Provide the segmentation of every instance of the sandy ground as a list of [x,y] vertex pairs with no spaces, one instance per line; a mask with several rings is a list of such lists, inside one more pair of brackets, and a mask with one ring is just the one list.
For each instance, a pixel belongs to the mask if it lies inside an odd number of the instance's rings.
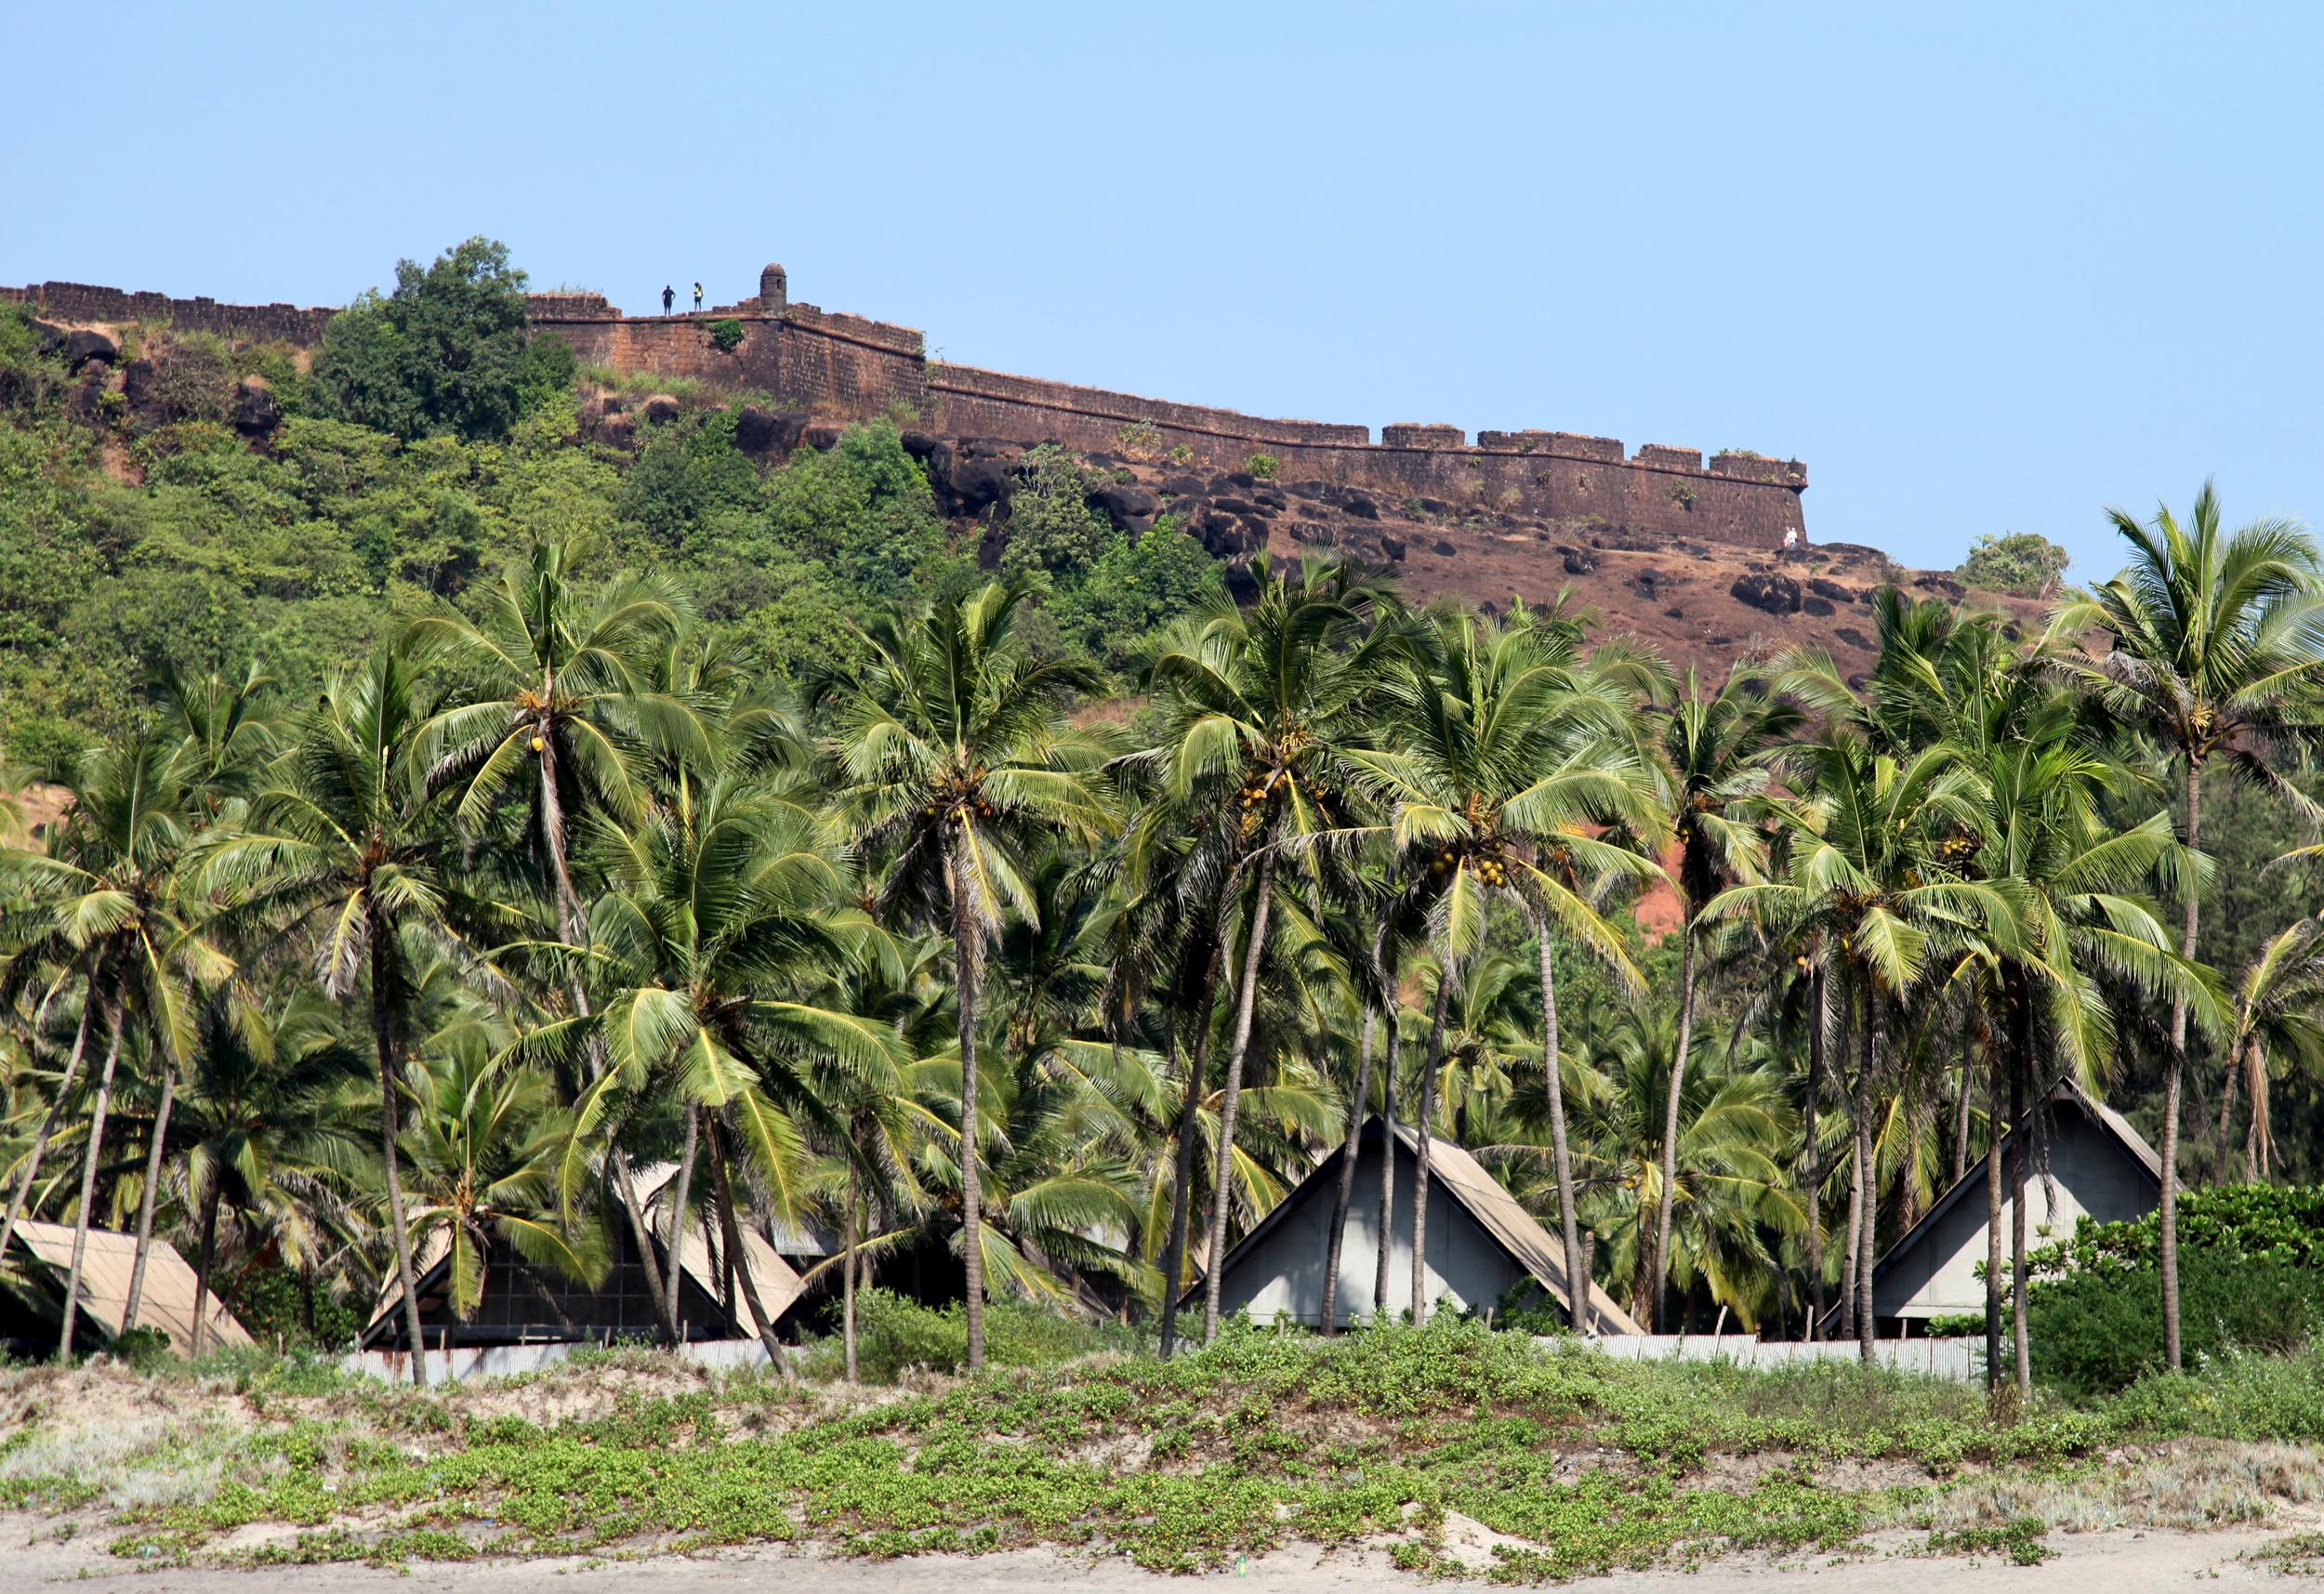
[[[93,1526],[60,1543],[56,1520],[0,1513],[0,1594],[23,1594],[69,1583],[85,1589],[159,1594],[300,1594],[310,1590],[400,1590],[406,1594],[523,1594],[551,1590],[595,1594],[720,1594],[770,1588],[857,1594],[1001,1594],[1005,1591],[1070,1587],[1097,1594],[1155,1594],[1225,1577],[1239,1588],[1291,1594],[1440,1587],[1393,1569],[1382,1555],[1284,1550],[1208,1578],[1182,1579],[1145,1574],[1118,1558],[1089,1560],[1047,1551],[913,1559],[881,1563],[840,1561],[778,1547],[700,1555],[412,1565],[407,1573],[353,1565],[244,1571],[218,1569],[136,1569],[105,1553],[110,1531]],[[2250,1556],[2280,1534],[2234,1529],[2204,1534],[2120,1531],[2051,1536],[2059,1555],[2037,1568],[2016,1568],[2004,1560],[1928,1559],[1904,1554],[1918,1535],[1877,1535],[1868,1554],[1846,1558],[1736,1559],[1684,1569],[1619,1574],[1580,1584],[1593,1594],[1767,1594],[1802,1587],[1826,1594],[1991,1594],[1998,1587],[2025,1594],[2137,1594],[2200,1586],[2218,1590],[2324,1587],[2324,1579],[2291,1578]]]

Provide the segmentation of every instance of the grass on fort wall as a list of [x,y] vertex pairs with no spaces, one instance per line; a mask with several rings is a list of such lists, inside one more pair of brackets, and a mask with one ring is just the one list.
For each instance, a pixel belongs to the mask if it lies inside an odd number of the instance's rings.
[[905,1368],[886,1387],[704,1372],[640,1349],[595,1353],[545,1375],[425,1391],[344,1377],[324,1363],[249,1357],[145,1373],[107,1365],[0,1372],[0,1506],[102,1520],[132,1562],[429,1560],[815,1540],[837,1553],[875,1557],[1049,1545],[1116,1553],[1155,1570],[1199,1571],[1294,1541],[1327,1547],[1375,1542],[1406,1567],[1525,1583],[1743,1550],[1830,1551],[1892,1527],[1932,1552],[2040,1557],[2045,1528],[2251,1521],[2287,1501],[2324,1498],[2324,1359],[2231,1357],[2081,1408],[2040,1397],[2022,1413],[1990,1415],[1982,1389],[1837,1363],[1757,1373],[1718,1363],[1629,1363],[1451,1321],[1319,1338],[1235,1327],[1207,1351],[1169,1361],[1108,1351],[1057,1364],[1065,1338],[1021,1339],[1006,1353],[1052,1364],[997,1368],[970,1380]]

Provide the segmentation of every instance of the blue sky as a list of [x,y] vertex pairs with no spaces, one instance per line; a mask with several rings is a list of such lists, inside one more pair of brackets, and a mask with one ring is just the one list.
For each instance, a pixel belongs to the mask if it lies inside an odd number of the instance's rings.
[[1978,533],[2032,529],[2067,545],[2084,580],[2119,563],[2101,507],[2184,502],[2215,473],[2230,517],[2324,514],[2319,477],[2324,9],[2310,5],[1791,6],[609,6],[583,0],[529,12],[481,4],[316,8],[113,5],[101,37],[50,39],[42,69],[13,75],[21,146],[0,217],[0,282],[71,279],[223,298],[336,303],[471,232],[504,238],[538,285],[584,284],[643,311],[666,281],[739,297],[768,258],[787,264],[794,297],[918,326],[948,360],[1283,416],[1556,429],[1803,457],[1813,535],[1879,544],[1912,564],[1953,564]]

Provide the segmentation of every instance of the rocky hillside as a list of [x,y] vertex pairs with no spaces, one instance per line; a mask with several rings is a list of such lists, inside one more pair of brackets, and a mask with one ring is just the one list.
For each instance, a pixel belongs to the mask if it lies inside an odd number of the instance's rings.
[[[1639,639],[1676,665],[1719,674],[1734,657],[1798,643],[1825,648],[1850,675],[1869,668],[1873,654],[1871,591],[1895,580],[1921,596],[1973,599],[2037,625],[2042,605],[2032,600],[1966,589],[1948,573],[1904,571],[1876,548],[1837,542],[1771,553],[1714,542],[1672,542],[1593,520],[1545,520],[1421,496],[1394,503],[1331,481],[1263,479],[1246,471],[1200,471],[1168,462],[1093,452],[1078,455],[1093,479],[1089,503],[1134,537],[1169,514],[1228,565],[1231,584],[1239,585],[1254,554],[1279,560],[1331,551],[1390,570],[1414,602],[1458,597],[1498,611],[1516,599],[1545,606],[1564,592],[1596,613],[1605,632]],[[988,524],[986,559],[997,560],[1022,447],[1006,441],[905,431],[905,447],[925,465],[941,510],[959,524]],[[840,428],[747,407],[736,433],[743,448],[777,456],[793,446],[833,447]],[[584,403],[585,423],[609,441],[633,439],[640,414],[674,401],[649,399],[640,406],[604,394]]]

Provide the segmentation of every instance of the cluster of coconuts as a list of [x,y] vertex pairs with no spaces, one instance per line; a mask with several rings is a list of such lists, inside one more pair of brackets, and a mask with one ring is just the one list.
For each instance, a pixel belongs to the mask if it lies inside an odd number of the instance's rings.
[[931,781],[932,801],[923,805],[922,816],[931,818],[947,810],[951,823],[965,824],[971,812],[984,820],[992,819],[997,811],[993,804],[984,798],[979,788],[985,771],[981,766],[967,774],[937,775]]
[[1506,869],[1498,853],[1493,851],[1482,851],[1472,854],[1448,848],[1442,850],[1431,864],[1431,873],[1441,876],[1450,873],[1464,856],[1472,860],[1478,878],[1488,887],[1505,887],[1508,883]]

